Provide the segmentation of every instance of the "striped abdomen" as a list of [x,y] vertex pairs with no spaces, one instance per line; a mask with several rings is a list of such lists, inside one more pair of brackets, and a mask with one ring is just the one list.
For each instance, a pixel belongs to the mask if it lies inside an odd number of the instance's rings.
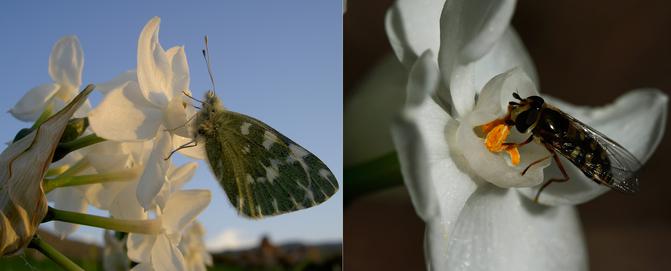
[[562,113],[550,108],[545,108],[542,112],[538,123],[533,131],[534,135],[540,138],[542,142],[555,151],[561,154],[575,165],[588,177],[598,183],[604,183],[609,184],[613,183],[613,178],[610,171],[611,165],[607,152],[599,143],[576,124],[572,122]]

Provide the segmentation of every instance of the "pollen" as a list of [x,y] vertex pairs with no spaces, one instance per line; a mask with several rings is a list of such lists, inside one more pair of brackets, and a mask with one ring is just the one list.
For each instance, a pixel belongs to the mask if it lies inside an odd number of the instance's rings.
[[520,154],[518,149],[515,144],[506,144],[505,142],[510,132],[510,126],[506,125],[504,121],[500,119],[498,119],[483,125],[482,124],[481,128],[486,135],[485,140],[485,145],[488,150],[492,152],[497,153],[505,151],[510,157],[511,161],[513,165],[518,165],[520,162]]

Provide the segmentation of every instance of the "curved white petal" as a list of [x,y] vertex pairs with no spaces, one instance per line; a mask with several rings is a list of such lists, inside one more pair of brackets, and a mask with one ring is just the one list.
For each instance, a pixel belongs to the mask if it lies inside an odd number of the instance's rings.
[[391,45],[399,61],[409,68],[413,65],[422,53],[427,50],[434,52],[438,52],[440,41],[440,16],[442,7],[445,0],[399,0],[387,11],[385,22],[386,31]]
[[[200,142],[195,145],[196,146],[180,149],[178,152],[188,157],[195,159],[202,160],[206,159],[206,155],[205,144],[204,142]],[[192,137],[187,138],[176,135],[173,138],[173,149],[176,149],[188,143],[188,145],[193,145],[193,143],[189,143],[193,141]]]
[[122,88],[126,83],[130,81],[137,82],[137,74],[136,70],[130,70],[125,72],[124,72],[119,75],[113,79],[104,83],[96,84],[96,90],[106,94],[115,89]]
[[194,176],[196,170],[198,166],[198,162],[189,162],[177,168],[171,167],[168,172],[168,177],[171,183],[173,189],[179,189]]
[[179,250],[176,245],[172,243],[170,239],[166,235],[162,234],[157,237],[156,242],[153,247],[151,251],[151,263],[154,269],[154,270],[177,271],[182,271],[186,270],[185,261],[182,254]]
[[448,239],[447,254],[442,254],[444,266],[437,266],[435,270],[549,270],[588,270],[587,252],[578,216],[574,208],[569,206],[549,207],[535,204],[528,199],[509,189],[502,189],[489,185],[482,185],[471,197],[460,214],[454,230]]
[[126,185],[116,194],[116,197],[112,201],[109,207],[109,211],[111,216],[115,218],[122,219],[129,219],[138,220],[147,219],[147,215],[138,201],[136,196],[137,188],[137,183],[133,182],[129,182],[124,184]]
[[[61,187],[49,193],[50,199],[53,199],[55,208],[62,210],[71,211],[81,213],[86,213],[87,207],[87,201],[86,203],[85,195],[79,187]],[[63,239],[76,231],[79,225],[74,223],[55,221],[54,226],[56,232],[62,240]]]
[[172,97],[181,96],[183,91],[188,90],[190,80],[189,69],[187,60],[183,46],[176,46],[166,51],[166,57],[169,59],[171,67],[171,77],[168,90],[172,91]]
[[[652,89],[642,89],[632,91],[620,97],[612,104],[598,108],[578,107],[551,98],[547,99],[549,103],[553,103],[560,109],[614,140],[628,150],[643,163],[648,160],[662,139],[665,129],[668,106],[668,96],[660,91]],[[562,163],[570,177],[570,181],[563,183],[556,183],[549,186],[543,191],[539,198],[539,202],[550,205],[573,204],[579,204],[590,200],[608,191],[608,188],[597,184],[588,178],[567,160],[562,157]],[[554,162],[546,178],[562,176]],[[531,198],[535,197],[538,187],[519,190],[525,195]],[[646,180],[641,180],[642,189],[645,189]]]
[[127,254],[130,259],[135,262],[143,262],[141,263],[149,262],[151,258],[151,253],[152,249],[155,244],[157,239],[157,235],[149,235],[133,233],[129,233],[127,239]]
[[405,182],[418,215],[426,221],[440,218],[448,226],[453,222],[468,197],[475,189],[476,185],[454,160],[459,154],[454,153],[454,145],[449,143],[448,133],[454,133],[457,123],[432,99],[432,95],[439,86],[440,75],[431,53],[427,50],[412,68],[408,85],[407,105],[402,114],[392,127],[392,132],[398,153]]
[[84,62],[83,57],[83,53],[78,40],[77,36],[67,36],[62,38],[54,45],[49,60],[49,73],[52,79],[57,83],[63,86],[67,86],[76,89],[81,85],[81,76]]
[[455,67],[449,86],[449,91],[439,91],[438,95],[446,104],[450,105],[452,112],[455,116],[462,116],[473,108],[473,103],[476,97],[481,91],[486,83],[495,76],[515,68],[520,68],[538,85],[536,71],[532,61],[520,39],[512,28],[508,28],[490,50],[482,57],[470,63]]
[[179,233],[190,223],[207,207],[211,200],[211,192],[208,190],[185,190],[181,191],[178,191],[172,194],[167,201],[162,218],[163,226],[168,234],[172,234]]
[[51,84],[44,84],[36,87],[28,91],[9,111],[14,117],[22,121],[31,122],[36,120],[44,110],[48,101],[49,101],[60,87],[58,84],[49,83]]
[[163,110],[163,120],[164,124],[170,132],[176,135],[183,137],[191,137],[192,135],[189,130],[189,126],[190,116],[187,115],[187,105],[183,103],[182,99],[172,99]]
[[347,99],[344,108],[344,140],[345,144],[344,159],[347,166],[354,165],[368,161],[394,151],[391,135],[389,131],[392,120],[400,111],[403,106],[407,81],[407,73],[397,60],[389,56],[367,76],[357,88],[353,91],[353,95]]
[[138,41],[137,70],[137,75],[140,89],[145,98],[152,103],[161,108],[165,107],[172,96],[168,88],[171,78],[172,71],[169,59],[165,51],[161,46],[158,38],[160,21],[160,17],[153,17],[145,26],[142,31]]
[[449,80],[453,68],[458,65],[463,65],[476,60],[486,54],[495,44],[508,27],[514,10],[515,0],[498,1],[494,0],[479,0],[469,1],[458,0],[454,1],[447,1],[443,7],[440,20],[440,52],[438,56],[438,62],[444,77]]
[[159,127],[163,121],[163,114],[161,110],[154,107],[146,101],[139,91],[137,84],[133,82],[129,82],[122,88],[116,89],[108,93],[100,105],[89,113],[89,120],[91,129],[99,136],[111,140],[120,141],[147,140],[155,137]]
[[139,181],[136,195],[139,203],[146,210],[152,209],[155,202],[154,201],[155,198],[167,181],[167,172],[170,162],[164,159],[168,156],[171,150],[171,136],[163,132],[155,142],[153,149],[146,164],[145,169]]

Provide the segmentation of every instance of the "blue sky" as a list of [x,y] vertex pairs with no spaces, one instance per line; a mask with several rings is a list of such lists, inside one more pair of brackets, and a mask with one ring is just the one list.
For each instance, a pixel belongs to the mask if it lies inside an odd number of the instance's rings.
[[[201,52],[204,34],[209,36],[212,63],[218,94],[229,109],[250,115],[262,120],[313,152],[327,164],[341,182],[342,170],[342,5],[340,1],[293,0],[289,1],[200,1],[196,4],[173,1],[120,1],[110,2],[62,1],[0,3],[0,78],[2,85],[0,92],[0,141],[8,142],[19,129],[30,125],[16,120],[6,113],[26,91],[40,84],[51,82],[47,69],[49,54],[54,43],[64,35],[78,35],[84,52],[83,83],[102,83],[135,66],[137,39],[142,28],[152,16],[161,16],[160,42],[166,48],[184,44],[191,71],[191,89],[195,96],[201,96],[211,87]],[[207,188],[213,191],[213,201],[199,219],[207,229],[207,239],[210,244],[244,245],[257,241],[262,234],[268,234],[276,242],[299,241],[309,242],[338,241],[342,240],[342,189],[331,199],[322,205],[290,214],[254,222],[240,217],[231,206],[204,162],[200,162],[197,174],[187,188]],[[82,226],[76,237],[99,240],[102,233],[97,229]],[[100,101],[100,95],[93,95],[94,106]],[[185,158],[177,157],[177,164],[187,162]]]

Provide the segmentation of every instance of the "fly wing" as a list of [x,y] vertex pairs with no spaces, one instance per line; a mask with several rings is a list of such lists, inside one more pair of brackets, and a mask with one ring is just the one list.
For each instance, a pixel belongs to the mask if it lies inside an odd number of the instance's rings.
[[320,204],[332,196],[338,189],[338,184],[333,174],[320,159],[293,141],[266,124],[252,117],[229,111],[220,111],[212,117],[216,127],[217,137],[206,139],[206,147],[209,163],[219,182],[227,194],[231,203],[244,215],[253,218],[276,215],[303,209]]
[[616,191],[627,193],[636,193],[639,189],[639,182],[637,176],[637,174],[643,164],[632,154],[622,146],[605,135],[573,117],[554,107],[551,108],[561,113],[573,123],[576,127],[580,129],[588,135],[596,140],[601,147],[606,150],[611,166],[610,170],[612,177],[612,183],[603,183]]

